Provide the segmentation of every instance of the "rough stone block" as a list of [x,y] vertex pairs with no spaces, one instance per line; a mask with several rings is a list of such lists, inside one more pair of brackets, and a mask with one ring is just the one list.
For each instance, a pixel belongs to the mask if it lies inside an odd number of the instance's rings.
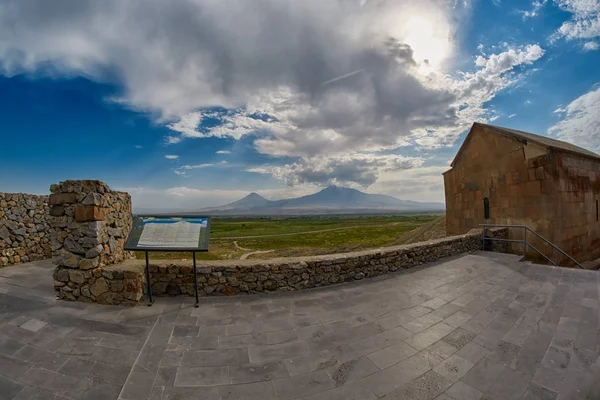
[[49,204],[52,205],[73,204],[77,203],[77,193],[54,193],[49,196]]
[[105,215],[104,210],[96,206],[91,206],[75,206],[75,221],[78,222],[97,221],[101,221],[105,220]]

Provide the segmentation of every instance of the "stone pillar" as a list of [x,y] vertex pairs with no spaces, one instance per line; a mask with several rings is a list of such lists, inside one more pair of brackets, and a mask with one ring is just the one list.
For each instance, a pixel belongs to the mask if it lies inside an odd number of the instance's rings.
[[131,198],[128,193],[113,191],[104,182],[93,180],[83,180],[75,181],[69,180],[50,187],[51,194],[49,198],[50,211],[49,221],[51,229],[53,262],[57,265],[54,272],[54,286],[60,299],[105,303],[111,303],[111,289],[102,268],[132,258],[132,253],[123,250],[124,243],[132,225]]

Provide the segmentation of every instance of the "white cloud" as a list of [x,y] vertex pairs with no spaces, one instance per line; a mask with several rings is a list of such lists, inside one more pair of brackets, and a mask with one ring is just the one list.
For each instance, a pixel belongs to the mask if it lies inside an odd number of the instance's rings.
[[520,13],[522,13],[523,17],[524,20],[538,16],[539,14],[540,9],[546,5],[547,1],[548,0],[541,0],[543,1],[536,0],[532,2],[532,6],[531,10],[521,10]]
[[392,170],[397,171],[421,166],[424,162],[421,158],[396,155],[355,154],[329,157],[311,157],[303,158],[294,163],[281,166],[266,166],[248,169],[249,172],[268,173],[289,186],[295,186],[312,183],[324,186],[332,184],[338,184],[346,186],[352,186],[367,187],[375,182],[381,174]]
[[598,42],[594,41],[590,41],[585,43],[584,43],[583,47],[584,51],[594,51],[600,49],[600,45]]
[[559,139],[567,141],[596,152],[600,153],[600,120],[598,117],[600,114],[600,87],[598,87],[576,99],[564,108],[560,108],[555,111],[563,115],[563,119],[552,127],[548,129],[548,133],[555,136]]
[[216,154],[220,154],[225,155],[231,154],[231,151],[227,150],[220,150],[216,152]]
[[426,166],[405,170],[383,172],[376,183],[369,188],[369,192],[374,193],[378,193],[390,195],[401,199],[424,202],[445,202],[443,178],[442,173],[450,169],[450,166]]
[[137,149],[141,149],[144,147],[140,145],[136,145],[135,148]]
[[178,159],[179,157],[179,155],[165,155],[165,158],[172,160]]
[[173,170],[174,173],[181,176],[187,177],[189,176],[187,172],[193,170],[198,169],[202,169],[210,167],[212,167],[216,164],[210,163],[203,163],[205,164],[187,165],[183,165]]
[[[520,79],[518,68],[532,64],[545,53],[538,45],[507,47],[502,53],[476,56],[473,70],[452,75],[447,61],[456,55],[456,39],[464,15],[445,0],[423,0],[418,2],[379,0],[366,2],[334,0],[264,0],[257,3],[240,0],[184,0],[173,2],[130,0],[51,2],[44,0],[5,0],[0,9],[0,73],[11,75],[21,73],[65,76],[82,75],[99,82],[114,78],[116,70],[123,87],[121,98],[112,99],[135,109],[150,110],[174,133],[164,138],[165,144],[178,144],[182,139],[212,137],[238,139],[253,135],[254,146],[262,155],[294,157],[295,161],[275,171],[287,182],[332,181],[337,170],[343,182],[365,185],[388,167],[365,161],[377,156],[378,152],[413,145],[430,148],[450,146],[474,120],[485,121],[494,117],[485,106],[497,93]],[[344,156],[359,163],[353,171],[348,173]],[[176,173],[184,176],[188,170],[179,168]]]
[[592,39],[600,36],[600,1],[594,0],[554,0],[555,4],[564,11],[568,12],[572,14],[571,19],[563,23],[556,32],[552,35],[551,40],[556,40],[560,38],[564,38],[568,40],[581,39]]
[[510,119],[514,117],[518,115],[516,114],[512,114],[507,117]]

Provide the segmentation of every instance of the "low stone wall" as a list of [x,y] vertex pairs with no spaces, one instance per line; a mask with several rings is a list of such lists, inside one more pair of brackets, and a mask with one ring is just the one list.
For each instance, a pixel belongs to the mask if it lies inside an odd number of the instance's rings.
[[51,231],[47,222],[48,210],[48,196],[43,196],[19,193],[0,193],[0,267],[49,258],[51,257],[50,235]]
[[[201,296],[230,295],[293,291],[370,278],[406,269],[452,256],[482,249],[481,230],[475,230],[467,234],[412,244],[358,252],[320,256],[285,258],[267,260],[199,261],[197,266],[199,291]],[[194,295],[194,283],[191,265],[167,264],[157,264],[152,262],[150,266],[151,285],[153,295]],[[132,260],[124,264],[128,270],[137,266],[138,274],[142,275],[145,263],[138,260]],[[488,232],[488,236],[506,238],[506,228]],[[504,251],[506,246],[499,243],[490,245],[490,249],[496,251]]]
[[52,228],[52,253],[56,267],[54,274],[54,286],[61,299],[99,302],[104,303],[103,297],[110,296],[111,289],[103,276],[103,268],[123,261],[132,257],[132,253],[123,250],[124,242],[132,227],[131,198],[128,193],[113,191],[103,182],[90,180],[66,181],[51,186],[49,221]]

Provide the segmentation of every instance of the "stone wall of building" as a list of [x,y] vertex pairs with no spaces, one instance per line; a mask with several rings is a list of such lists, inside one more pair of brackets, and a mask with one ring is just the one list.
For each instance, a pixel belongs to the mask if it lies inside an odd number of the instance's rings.
[[0,267],[26,262],[49,258],[51,257],[50,234],[50,228],[47,222],[48,210],[48,196],[43,196],[19,193],[0,193]]
[[92,301],[104,304],[103,297],[109,296],[110,288],[102,274],[104,267],[121,262],[132,257],[132,253],[123,250],[124,243],[132,227],[131,198],[127,193],[113,191],[103,182],[90,180],[66,181],[50,186],[49,206],[49,222],[52,229],[52,254],[56,268],[54,274],[54,286],[60,298],[70,300]]
[[[600,224],[597,220],[596,206],[600,196],[600,161],[543,147],[531,142],[526,143],[491,132],[487,127],[474,127],[451,169],[444,174],[446,202],[446,230],[449,235],[462,234],[484,223],[495,224],[526,225],[560,247],[580,262],[600,257]],[[551,259],[555,258],[555,249],[530,233],[527,240]],[[510,239],[523,240],[523,230],[512,229],[509,233]],[[484,198],[489,198],[490,218],[484,219]],[[519,254],[523,253],[523,245],[514,243],[511,247],[513,252]],[[530,247],[526,255],[531,258],[543,259]],[[560,265],[572,265],[569,260],[560,256],[556,258]]]
[[[482,249],[481,230],[475,230],[468,234],[412,244],[358,252],[308,257],[295,257],[265,260],[199,261],[197,266],[199,291],[200,296],[249,294],[300,290],[365,279],[403,270],[451,256]],[[151,261],[150,270],[152,291],[153,295],[185,295],[194,296],[194,283],[191,263],[184,265],[175,263],[158,264]],[[506,229],[498,229],[488,232],[488,236],[506,238]],[[134,265],[138,266],[138,271],[143,271],[144,263],[137,260],[126,263],[129,270]],[[506,247],[498,242],[485,247],[495,251],[504,251]]]

